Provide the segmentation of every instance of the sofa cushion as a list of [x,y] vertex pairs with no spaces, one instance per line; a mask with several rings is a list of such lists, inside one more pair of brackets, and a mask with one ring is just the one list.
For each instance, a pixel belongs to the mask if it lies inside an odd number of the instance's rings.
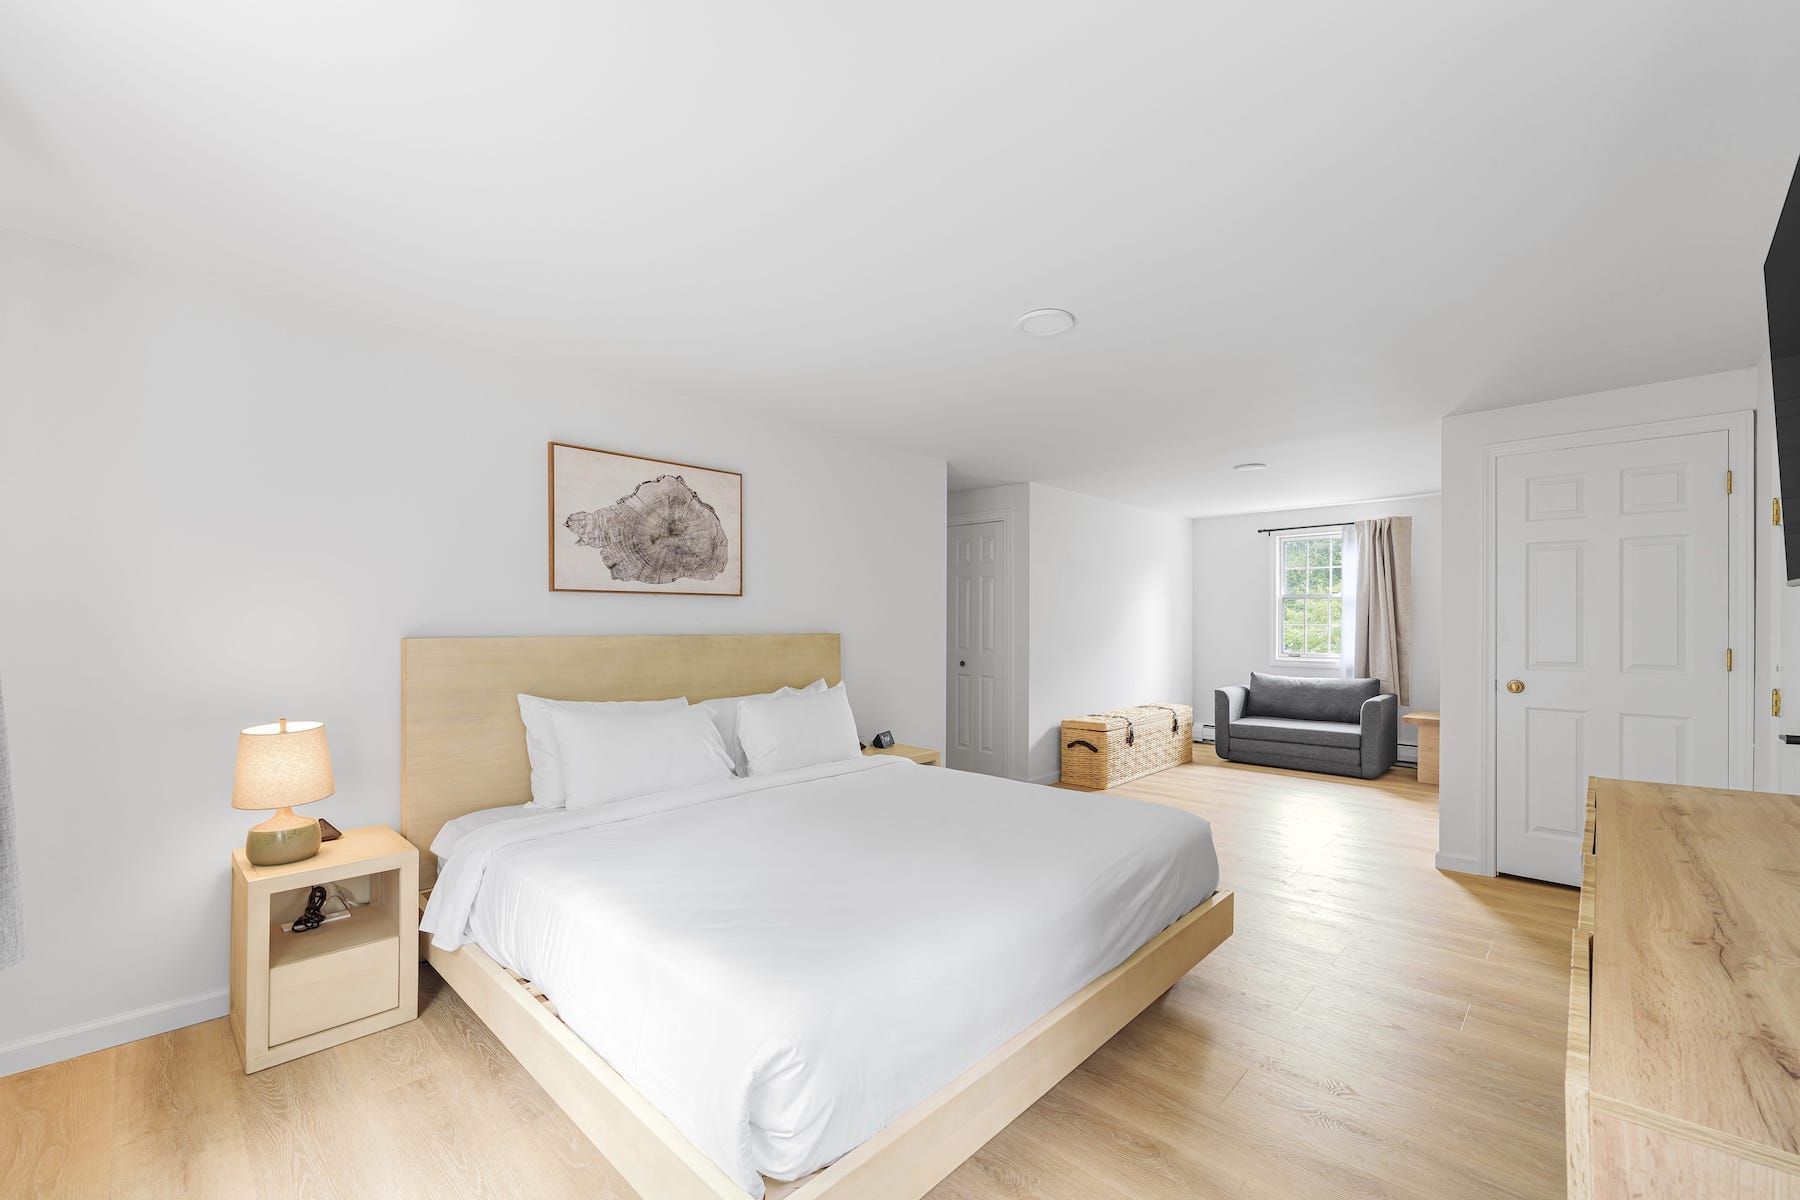
[[1231,723],[1231,737],[1358,749],[1361,743],[1361,729],[1359,724],[1274,717],[1243,717]]
[[1345,679],[1282,676],[1252,672],[1245,710],[1245,716],[1288,718],[1317,721],[1360,723],[1362,703],[1380,693],[1380,680],[1371,678]]

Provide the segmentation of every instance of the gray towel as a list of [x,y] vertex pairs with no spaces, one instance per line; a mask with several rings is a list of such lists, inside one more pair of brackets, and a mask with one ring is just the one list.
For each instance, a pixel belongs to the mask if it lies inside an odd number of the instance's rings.
[[13,809],[9,755],[3,699],[0,699],[0,970],[16,963],[23,957],[23,912],[20,871],[16,845],[16,827]]

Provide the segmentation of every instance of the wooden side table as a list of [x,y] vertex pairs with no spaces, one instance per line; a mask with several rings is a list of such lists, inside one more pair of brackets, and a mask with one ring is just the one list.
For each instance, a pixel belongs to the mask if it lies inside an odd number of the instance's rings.
[[877,755],[886,755],[904,757],[925,766],[942,766],[941,752],[937,750],[905,744],[897,743],[889,748],[864,747],[864,756]]
[[1416,726],[1418,738],[1418,778],[1421,783],[1435,785],[1439,783],[1440,758],[1439,753],[1439,733],[1440,715],[1438,711],[1416,710],[1403,715],[1402,721]]
[[[382,825],[348,830],[339,839],[324,843],[316,856],[296,863],[264,867],[249,864],[242,847],[233,852],[231,935],[230,1020],[247,1074],[416,1018],[417,1010],[418,851],[395,831]],[[351,915],[300,934],[281,930],[303,911],[311,887],[339,884],[369,901],[351,909]]]

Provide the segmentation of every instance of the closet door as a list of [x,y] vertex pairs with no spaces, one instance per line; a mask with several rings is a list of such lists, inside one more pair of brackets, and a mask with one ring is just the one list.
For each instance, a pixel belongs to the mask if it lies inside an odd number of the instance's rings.
[[1009,644],[1007,589],[1007,523],[1002,520],[988,520],[950,526],[948,530],[948,696],[949,742],[945,758],[948,767],[1002,776],[1008,775],[1007,749],[1011,726],[1007,655]]

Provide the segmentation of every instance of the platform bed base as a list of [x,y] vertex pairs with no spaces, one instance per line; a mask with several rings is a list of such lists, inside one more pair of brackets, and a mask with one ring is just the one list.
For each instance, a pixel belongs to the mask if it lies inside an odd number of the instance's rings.
[[[1117,968],[1097,979],[863,1144],[785,1193],[783,1200],[918,1200],[1232,935],[1233,894],[1221,890],[1153,938]],[[746,1193],[557,1017],[551,1004],[471,943],[450,954],[429,946],[428,961],[640,1195],[652,1200],[744,1200]]]

